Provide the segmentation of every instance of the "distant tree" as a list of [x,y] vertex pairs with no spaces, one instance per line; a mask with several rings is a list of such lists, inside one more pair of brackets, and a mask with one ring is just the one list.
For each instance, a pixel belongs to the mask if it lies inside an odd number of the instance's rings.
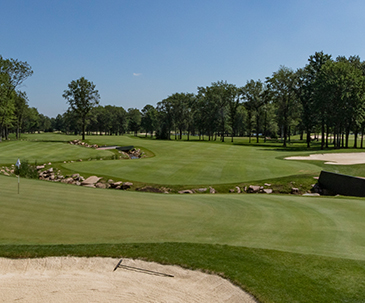
[[140,130],[141,124],[141,114],[138,108],[129,108],[127,112],[128,120],[128,130],[134,132],[134,134],[136,137],[139,130]]
[[270,91],[272,95],[273,101],[276,107],[277,111],[277,117],[278,123],[281,127],[283,131],[283,146],[286,147],[287,145],[287,140],[289,133],[289,127],[292,120],[294,116],[298,113],[299,109],[299,104],[296,91],[297,87],[297,75],[290,69],[286,67],[282,66],[278,71],[273,73],[272,77],[267,77],[266,82]]
[[241,90],[242,97],[245,102],[243,103],[247,111],[248,115],[249,138],[249,142],[251,142],[252,124],[253,117],[255,114],[256,128],[256,136],[257,144],[259,141],[260,124],[261,116],[262,112],[259,110],[264,106],[265,102],[264,95],[264,85],[259,79],[258,81],[250,80],[246,84]]
[[21,128],[23,123],[23,119],[26,111],[28,107],[28,99],[25,92],[17,92],[14,98],[14,102],[15,108],[14,113],[16,120],[16,138],[18,139],[20,138]]
[[170,140],[171,138],[170,137],[171,131],[174,125],[173,104],[173,100],[170,95],[169,97],[163,100],[158,102],[156,107],[157,113],[158,127],[156,130],[156,138],[159,139],[165,139]]
[[93,107],[99,104],[100,96],[93,83],[87,80],[83,77],[79,78],[81,79],[71,81],[71,82],[68,86],[68,90],[65,90],[62,96],[66,99],[70,109],[74,111],[79,117],[81,121],[82,129],[82,140],[85,140],[85,131],[86,127],[87,117]]
[[152,138],[153,135],[153,131],[156,129],[157,123],[157,112],[155,108],[151,105],[147,104],[142,110],[141,125],[142,129],[144,129],[146,133],[146,138],[149,131]]

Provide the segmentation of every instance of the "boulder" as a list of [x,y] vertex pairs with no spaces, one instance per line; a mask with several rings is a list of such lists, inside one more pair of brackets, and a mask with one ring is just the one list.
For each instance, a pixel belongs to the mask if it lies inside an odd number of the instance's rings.
[[93,184],[83,184],[81,183],[82,186],[86,187],[95,188],[95,185]]
[[216,192],[216,190],[214,188],[210,187],[209,188],[211,194],[215,194]]
[[43,165],[38,165],[40,166],[36,166],[37,171],[38,170],[43,169],[46,167]]
[[106,188],[106,184],[104,183],[96,183],[95,186],[96,188],[100,188],[105,189]]
[[129,189],[132,185],[133,187],[133,183],[129,182],[125,182],[121,185],[121,189],[124,190]]
[[71,177],[76,180],[77,179],[80,177],[80,174],[76,173],[77,174],[73,174]]
[[200,188],[196,191],[202,192],[206,192],[207,190],[207,188]]
[[260,186],[258,186],[250,185],[247,190],[247,193],[258,193],[260,189]]
[[193,194],[193,191],[191,190],[181,190],[183,191],[178,191],[179,194]]
[[90,176],[90,177],[83,181],[82,180],[82,184],[83,186],[96,184],[101,178],[96,176]]
[[270,194],[274,191],[271,189],[265,189],[264,188],[263,193]]
[[298,188],[294,188],[294,186],[291,190],[291,194],[299,194],[299,189]]
[[237,192],[237,193],[241,193],[241,191],[240,187],[236,186],[235,188]]
[[119,189],[120,187],[123,183],[122,181],[117,181],[119,182],[110,183],[111,187],[113,188],[117,188],[119,185]]

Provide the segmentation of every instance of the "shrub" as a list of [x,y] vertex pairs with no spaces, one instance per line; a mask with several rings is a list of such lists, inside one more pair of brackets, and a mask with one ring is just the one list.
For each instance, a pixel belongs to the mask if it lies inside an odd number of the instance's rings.
[[38,175],[36,166],[36,162],[34,165],[29,164],[27,160],[26,160],[22,162],[19,168],[17,166],[15,169],[15,174],[21,176],[19,177],[27,178],[38,179]]

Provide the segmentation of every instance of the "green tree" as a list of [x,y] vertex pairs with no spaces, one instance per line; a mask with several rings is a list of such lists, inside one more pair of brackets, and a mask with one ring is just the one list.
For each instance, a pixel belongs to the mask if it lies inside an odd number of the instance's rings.
[[146,138],[149,131],[152,139],[153,133],[153,132],[156,128],[157,124],[157,112],[154,106],[148,104],[146,105],[145,105],[141,112],[142,115],[141,120],[141,127],[145,130],[146,134]]
[[[33,74],[33,72],[30,66],[27,62],[23,62],[16,59],[4,59],[0,54],[0,142],[4,132],[6,139],[8,135],[7,129],[13,124],[11,123],[15,120],[14,113],[14,104],[13,93],[19,85],[23,83],[24,80]],[[5,132],[2,131],[5,127]]]
[[81,79],[71,81],[69,85],[67,90],[65,90],[62,96],[66,99],[70,107],[69,108],[75,112],[79,117],[81,121],[82,129],[82,140],[86,139],[85,138],[85,131],[86,127],[87,117],[93,107],[99,104],[100,96],[93,83],[87,80],[83,77],[79,78]]
[[14,113],[16,120],[16,138],[19,139],[23,122],[23,119],[26,111],[28,107],[28,99],[25,92],[17,92],[15,96],[14,101],[15,108]]
[[286,147],[287,145],[287,140],[288,136],[289,126],[292,120],[298,113],[300,108],[299,107],[296,90],[297,90],[297,75],[290,69],[286,67],[282,66],[278,71],[273,73],[272,77],[267,77],[266,82],[272,96],[274,104],[276,105],[278,123],[282,129],[283,142],[283,146]]
[[141,112],[136,108],[129,108],[127,112],[128,120],[128,127],[129,131],[133,131],[135,136],[137,136],[138,131],[140,130],[141,124]]
[[261,109],[265,104],[264,91],[264,87],[263,83],[259,80],[258,81],[250,80],[246,84],[241,90],[241,94],[244,100],[245,100],[244,105],[247,111],[248,115],[249,138],[249,142],[251,142],[252,124],[253,117],[255,114],[256,128],[256,139],[259,144],[259,135],[260,129],[261,113],[262,115]]

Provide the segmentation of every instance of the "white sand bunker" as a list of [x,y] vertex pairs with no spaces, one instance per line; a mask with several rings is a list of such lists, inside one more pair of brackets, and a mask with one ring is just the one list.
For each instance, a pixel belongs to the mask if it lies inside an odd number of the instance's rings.
[[291,160],[313,160],[328,161],[324,164],[343,165],[364,164],[365,162],[365,153],[363,152],[361,153],[334,153],[318,154],[314,154],[307,156],[300,156],[288,157],[284,159]]
[[238,287],[215,275],[210,275],[197,271],[186,270],[176,266],[166,266],[154,263],[128,259],[123,259],[122,265],[141,268],[151,271],[172,275],[173,277],[120,268],[113,271],[120,259],[106,258],[53,257],[40,259],[10,259],[0,258],[0,302],[113,302],[256,302],[253,298]]

